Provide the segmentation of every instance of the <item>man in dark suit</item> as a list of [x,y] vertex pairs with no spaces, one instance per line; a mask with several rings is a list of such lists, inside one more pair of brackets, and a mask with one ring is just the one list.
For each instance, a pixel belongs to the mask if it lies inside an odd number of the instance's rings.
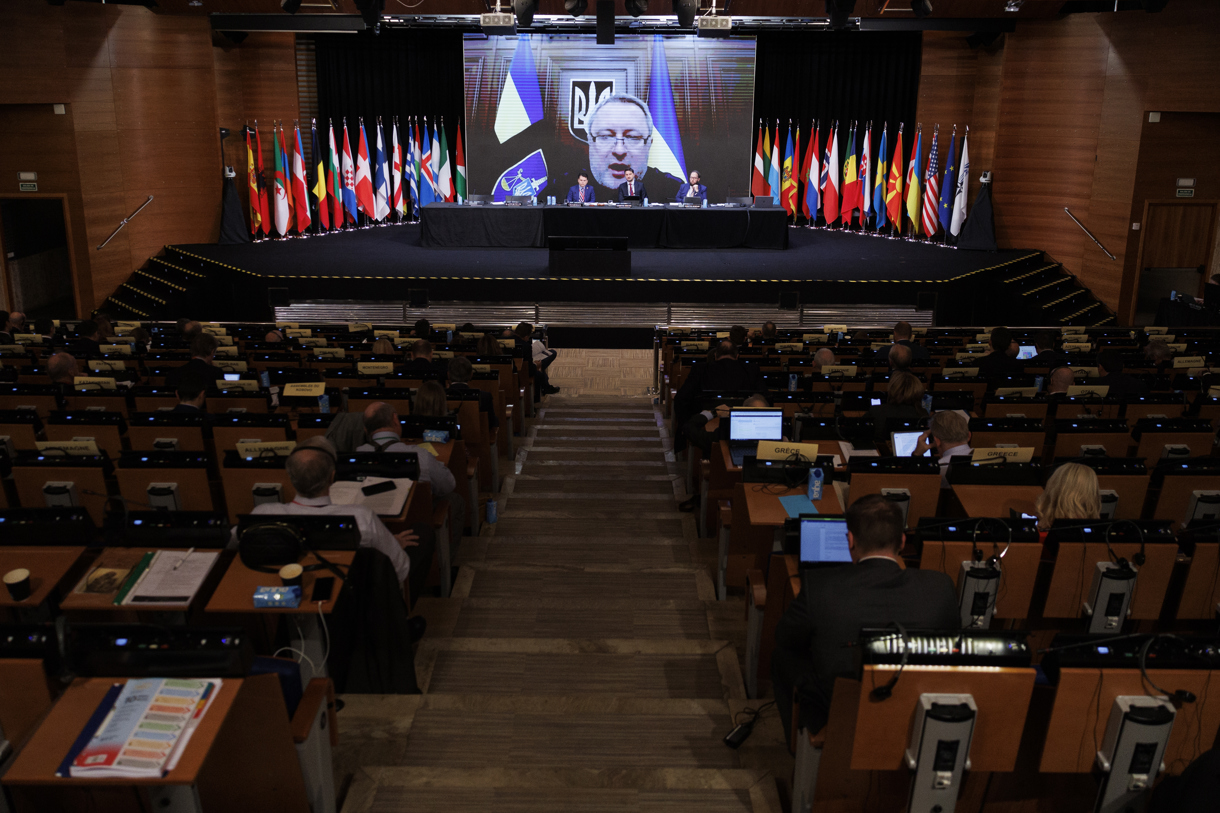
[[634,170],[629,168],[625,170],[625,181],[618,188],[618,196],[619,202],[622,202],[628,197],[634,196],[642,198],[646,198],[648,194],[642,182],[636,180]]
[[912,326],[908,322],[900,321],[895,326],[893,333],[893,344],[907,347],[911,351],[913,359],[920,360],[926,360],[930,358],[930,353],[928,349],[922,345],[912,340],[913,332]]
[[406,372],[423,372],[440,373],[440,380],[443,387],[447,374],[447,361],[433,359],[434,350],[433,345],[427,339],[419,339],[411,345],[410,352],[411,360],[403,367]]
[[1099,376],[1095,383],[1100,386],[1109,386],[1107,396],[1115,398],[1139,397],[1148,395],[1148,389],[1144,382],[1128,374],[1123,373],[1124,363],[1118,351],[1108,349],[1099,352],[1096,358]]
[[[696,365],[675,395],[675,415],[677,426],[683,426],[695,413],[699,395],[705,392],[757,392],[763,389],[759,369],[738,361],[738,348],[728,340],[719,344],[713,352],[713,361]],[[675,440],[675,450],[685,449],[686,437],[680,434]]]
[[706,202],[707,198],[707,187],[700,183],[701,178],[697,171],[691,171],[689,178],[689,183],[685,183],[680,186],[676,198],[676,202],[681,203],[688,197],[699,198]]
[[[446,392],[459,395],[475,390],[467,384],[473,376],[473,367],[468,357],[464,356],[455,356],[448,362],[448,374],[451,384]],[[484,390],[477,390],[479,394],[479,411],[487,414],[489,432],[491,436],[490,440],[494,445],[499,424],[492,395]]]
[[223,380],[224,372],[212,364],[218,344],[217,338],[207,333],[199,332],[191,341],[192,358],[187,364],[171,369],[166,376],[165,386],[177,389],[179,383],[185,376],[196,376],[206,382],[208,388],[216,389],[215,382]]
[[1035,349],[1039,352],[1034,356],[1025,360],[1024,367],[1045,367],[1053,369],[1067,363],[1067,356],[1055,350],[1055,338],[1053,334],[1044,331],[1036,334],[1034,338]]
[[84,358],[101,356],[100,343],[100,331],[97,321],[87,320],[78,324],[77,337],[74,350],[77,355]]
[[1015,352],[1011,353],[1012,347],[1012,340],[1011,333],[1007,327],[997,326],[991,332],[989,342],[992,352],[979,361],[979,377],[991,380],[1020,375],[1023,373],[1023,364],[1015,358]]
[[589,184],[589,179],[588,174],[585,170],[581,170],[578,175],[578,183],[570,188],[565,202],[572,203],[591,203],[596,201],[596,196],[594,187]]
[[862,627],[885,627],[896,622],[910,629],[956,630],[961,627],[953,582],[944,572],[902,568],[899,554],[905,541],[902,511],[883,495],[869,495],[855,502],[847,511],[848,540],[853,564],[823,569],[803,570],[801,595],[792,602],[776,627],[771,676],[781,723],[791,739],[793,689],[800,693],[800,727],[815,733],[826,724],[836,677],[858,678],[853,652]]

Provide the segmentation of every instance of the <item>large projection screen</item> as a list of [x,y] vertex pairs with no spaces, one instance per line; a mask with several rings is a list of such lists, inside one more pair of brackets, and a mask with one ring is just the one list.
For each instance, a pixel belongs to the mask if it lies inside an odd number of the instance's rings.
[[613,46],[596,46],[594,36],[550,34],[497,37],[469,33],[464,39],[467,169],[470,194],[494,195],[497,201],[514,194],[553,195],[562,201],[582,168],[589,171],[598,202],[615,197],[628,167],[634,170],[653,201],[672,200],[691,171],[699,171],[711,203],[749,194],[752,110],[756,55],[754,39],[703,39],[690,35],[618,36]]

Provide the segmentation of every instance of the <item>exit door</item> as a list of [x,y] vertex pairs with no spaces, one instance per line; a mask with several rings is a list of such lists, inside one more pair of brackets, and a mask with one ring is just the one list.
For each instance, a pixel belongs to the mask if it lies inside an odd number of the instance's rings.
[[24,312],[28,320],[40,318],[74,318],[77,313],[63,202],[62,197],[31,198],[0,198],[0,245],[3,249],[3,291],[7,310]]
[[1210,268],[1216,237],[1217,204],[1213,201],[1183,202],[1169,201],[1157,202],[1149,201],[1146,205],[1139,261],[1140,274],[1135,317],[1135,324],[1151,323],[1161,300],[1173,292],[1202,297],[1204,284],[1214,271]]

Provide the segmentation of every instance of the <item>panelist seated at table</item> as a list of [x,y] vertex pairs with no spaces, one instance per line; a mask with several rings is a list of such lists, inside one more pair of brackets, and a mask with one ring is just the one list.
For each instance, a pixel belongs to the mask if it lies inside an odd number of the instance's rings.
[[412,599],[420,595],[431,566],[434,543],[423,539],[412,529],[393,535],[379,517],[364,505],[334,505],[328,495],[336,473],[336,453],[334,445],[322,436],[314,436],[300,442],[287,458],[284,467],[297,494],[291,503],[266,503],[256,506],[251,513],[255,515],[329,515],[354,516],[361,534],[360,546],[377,549],[389,558],[400,581],[409,581]]
[[596,202],[596,194],[593,186],[589,184],[589,177],[587,171],[581,170],[578,176],[578,183],[570,188],[565,202],[570,203],[589,203]]
[[700,183],[701,179],[698,171],[691,171],[689,178],[689,183],[685,183],[680,186],[677,194],[675,200],[680,203],[689,197],[699,198],[705,201],[707,200],[707,187]]
[[642,181],[636,179],[634,171],[629,168],[625,170],[625,180],[618,188],[618,198],[620,202],[632,197],[646,198],[648,194]]
[[852,564],[803,570],[801,594],[791,603],[777,624],[771,671],[779,719],[789,737],[794,689],[799,691],[800,727],[816,734],[827,722],[836,677],[857,678],[855,648],[862,628],[902,625],[906,628],[958,630],[960,623],[955,588],[949,576],[940,571],[904,569],[899,555],[905,542],[903,514],[895,503],[879,493],[858,499],[846,512],[847,538]]

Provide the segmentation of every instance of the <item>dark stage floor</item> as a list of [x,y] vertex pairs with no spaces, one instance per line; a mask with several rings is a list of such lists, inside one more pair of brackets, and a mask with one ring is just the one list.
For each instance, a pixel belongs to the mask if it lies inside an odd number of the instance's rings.
[[[790,249],[783,251],[740,249],[698,250],[632,249],[632,274],[636,280],[679,281],[813,281],[856,282],[939,283],[1027,256],[1034,251],[976,252],[830,230],[789,229]],[[178,246],[182,251],[284,283],[293,278],[396,278],[422,280],[469,278],[512,280],[547,278],[547,249],[421,248],[419,225],[402,224],[306,238],[238,245],[199,244]]]

